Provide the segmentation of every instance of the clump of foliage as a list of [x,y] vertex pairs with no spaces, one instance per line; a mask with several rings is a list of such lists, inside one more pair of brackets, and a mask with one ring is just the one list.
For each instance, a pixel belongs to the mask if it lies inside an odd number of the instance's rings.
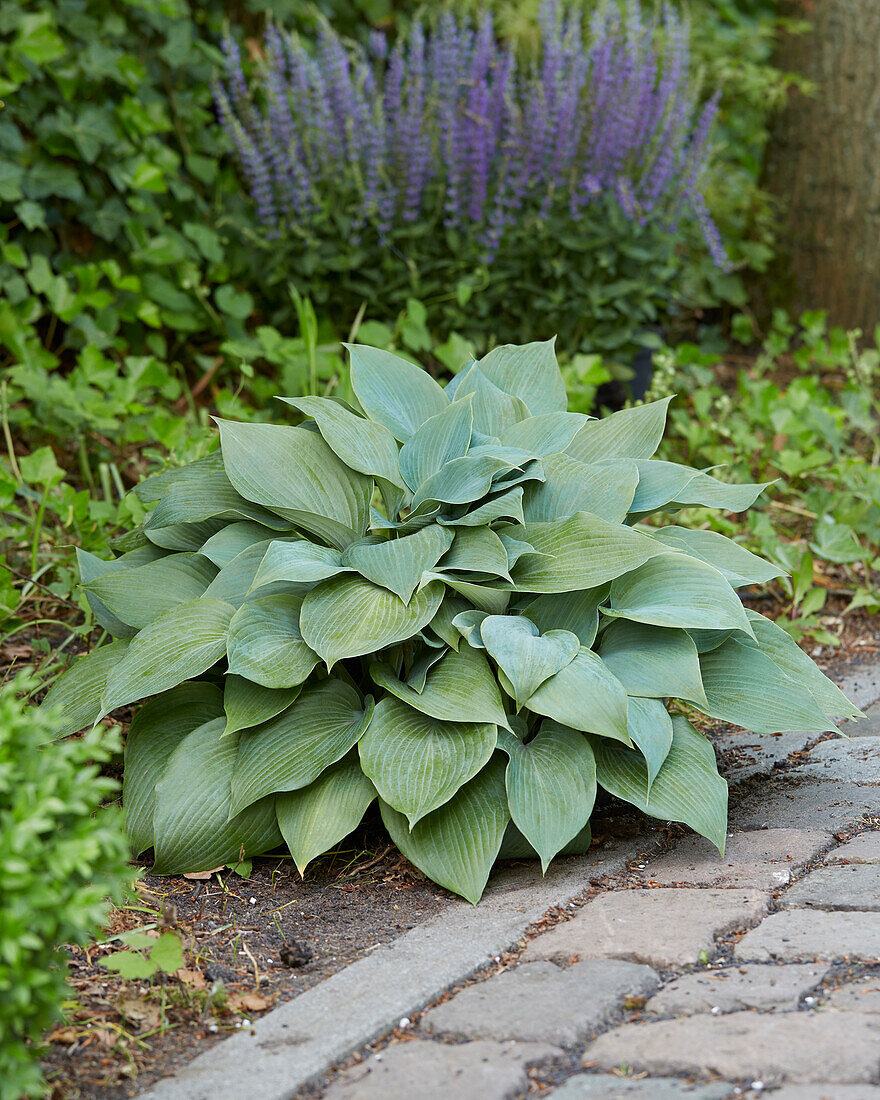
[[779,626],[743,608],[735,588],[777,576],[780,570],[718,534],[679,526],[646,527],[647,517],[696,505],[739,511],[751,506],[763,484],[729,485],[701,471],[652,458],[663,434],[669,398],[596,420],[568,411],[564,383],[550,342],[503,346],[463,368],[444,389],[420,368],[379,349],[351,346],[351,384],[360,409],[316,396],[286,400],[309,419],[300,426],[220,422],[220,452],[144,481],[137,494],[153,508],[113,562],[82,555],[82,578],[95,615],[116,639],[75,663],[47,700],[66,709],[60,733],[72,731],[136,700],[152,697],[135,716],[126,745],[124,800],[127,831],[135,854],[153,847],[157,873],[203,870],[287,843],[300,870],[352,830],[377,795],[385,826],[401,850],[434,880],[476,902],[500,851],[535,851],[545,865],[560,851],[585,844],[597,784],[658,817],[685,822],[724,849],[727,793],[710,745],[681,713],[669,713],[667,697],[759,732],[835,729],[827,716],[857,713]]
[[216,102],[269,239],[283,234],[289,245],[274,251],[296,279],[308,279],[312,295],[350,312],[365,298],[386,312],[399,308],[410,294],[428,302],[447,327],[487,338],[487,324],[528,339],[544,326],[557,331],[564,348],[618,349],[663,314],[683,272],[676,245],[696,231],[717,263],[726,268],[726,256],[704,198],[709,130],[718,105],[714,96],[702,105],[688,68],[688,29],[670,5],[657,18],[646,18],[635,0],[623,12],[615,3],[595,10],[585,35],[582,9],[543,4],[539,55],[528,63],[497,38],[490,13],[475,25],[446,12],[430,34],[419,20],[388,52],[385,36],[376,32],[370,48],[350,48],[327,26],[314,45],[270,26],[265,39],[265,63],[253,88],[248,89],[237,42],[226,40],[226,82],[217,88]]
[[0,1095],[4,1100],[44,1094],[35,1044],[46,1029],[61,1016],[61,1003],[69,998],[65,957],[58,945],[87,943],[106,918],[108,896],[118,898],[128,878],[125,836],[116,809],[105,809],[96,817],[98,806],[118,789],[117,782],[99,775],[100,766],[120,749],[118,736],[97,728],[80,739],[46,747],[54,732],[56,716],[27,706],[21,696],[37,687],[34,679],[23,674],[0,689],[0,841],[4,854],[0,869]]
[[665,457],[707,466],[728,462],[735,476],[779,482],[772,499],[740,518],[707,511],[695,518],[699,524],[736,536],[792,574],[783,580],[791,600],[790,619],[779,620],[797,637],[807,632],[823,644],[839,645],[839,638],[824,620],[829,589],[847,599],[847,610],[880,611],[877,580],[880,564],[880,328],[874,335],[873,347],[859,333],[829,327],[822,311],[805,312],[796,322],[778,310],[769,331],[756,348],[752,319],[740,314],[731,326],[741,345],[754,349],[748,365],[731,370],[725,354],[686,344],[656,354],[655,395],[678,392],[689,396],[672,414],[670,431],[662,449]]

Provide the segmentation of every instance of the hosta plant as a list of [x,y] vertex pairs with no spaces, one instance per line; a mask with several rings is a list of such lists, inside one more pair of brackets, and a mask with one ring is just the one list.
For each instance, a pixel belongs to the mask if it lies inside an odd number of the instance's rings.
[[570,411],[551,342],[501,347],[462,369],[445,388],[417,366],[371,347],[351,346],[351,383],[360,408],[320,397],[285,399],[305,417],[299,427],[220,421],[220,449],[209,457],[145,480],[137,493],[152,509],[112,562],[81,554],[83,584],[96,617],[116,639],[74,663],[48,699],[66,708],[65,735],[141,699],[126,742],[123,808],[133,853],[153,849],[157,873],[199,871],[286,844],[300,870],[355,828],[375,798],[393,842],[432,879],[476,903],[498,855],[538,854],[542,862],[586,846],[597,785],[659,818],[684,822],[724,849],[727,794],[711,745],[681,712],[695,710],[758,732],[835,729],[828,716],[858,713],[780,627],[743,607],[736,587],[770,580],[779,570],[718,533],[644,521],[696,505],[739,511],[751,505],[764,485],[730,485],[705,472],[652,458],[663,434],[669,398],[596,420]]

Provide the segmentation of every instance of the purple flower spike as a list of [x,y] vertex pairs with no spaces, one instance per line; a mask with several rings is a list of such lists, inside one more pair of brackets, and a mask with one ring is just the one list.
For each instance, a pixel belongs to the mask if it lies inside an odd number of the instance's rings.
[[591,205],[610,198],[628,219],[671,231],[685,215],[699,226],[713,260],[723,268],[729,262],[704,197],[710,130],[718,107],[715,96],[702,106],[689,76],[689,26],[668,1],[655,16],[646,17],[638,0],[599,6],[585,25],[579,5],[545,0],[539,13],[540,51],[528,65],[518,64],[510,47],[498,40],[489,14],[475,23],[445,11],[430,34],[419,20],[390,48],[385,34],[374,30],[366,48],[348,46],[326,25],[313,45],[268,26],[264,61],[249,89],[238,46],[230,36],[225,39],[226,79],[214,90],[218,115],[231,140],[261,221],[272,232],[280,231],[282,219],[307,235],[328,208],[349,215],[356,236],[368,227],[389,244],[397,230],[434,219],[477,242],[485,263],[491,263],[515,221],[560,213],[576,222]]

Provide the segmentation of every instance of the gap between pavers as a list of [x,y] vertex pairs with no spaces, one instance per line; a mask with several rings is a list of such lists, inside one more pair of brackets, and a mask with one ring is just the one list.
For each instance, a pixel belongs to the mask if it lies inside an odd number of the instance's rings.
[[592,881],[625,872],[627,862],[657,843],[644,836],[614,843],[588,856],[564,860],[543,879],[537,866],[511,868],[494,877],[479,907],[455,901],[437,917],[417,926],[386,947],[382,947],[261,1018],[251,1030],[241,1032],[217,1044],[143,1094],[143,1100],[212,1100],[226,1096],[258,1097],[262,1100],[289,1100],[302,1087],[323,1077],[330,1066],[398,1025],[400,1019],[418,1011],[455,984],[467,979],[518,942],[528,927],[553,907],[563,905],[584,892]]
[[[625,871],[627,862],[652,844],[641,836],[577,860],[569,860],[542,882],[535,868],[519,868],[498,876],[478,909],[456,902],[437,918],[418,927],[260,1019],[256,1027],[210,1048],[171,1078],[165,1078],[144,1095],[144,1100],[207,1100],[226,1095],[258,1096],[263,1100],[289,1100],[305,1085],[321,1080],[331,1066],[395,1027],[400,1019],[422,1009],[450,987],[468,979],[517,942],[529,926],[551,909],[581,895],[591,881]],[[880,700],[880,667],[861,670],[841,686],[862,709]]]

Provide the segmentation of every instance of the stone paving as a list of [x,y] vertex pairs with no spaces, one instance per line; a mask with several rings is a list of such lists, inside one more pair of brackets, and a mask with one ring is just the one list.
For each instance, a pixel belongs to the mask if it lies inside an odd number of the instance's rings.
[[[328,1100],[398,1100],[443,1094],[446,1099],[545,1096],[569,1100],[880,1100],[880,667],[861,678],[858,695],[869,719],[842,727],[850,740],[817,741],[808,733],[744,741],[753,759],[732,769],[731,832],[723,859],[705,840],[691,835],[631,872],[626,887],[596,892],[570,917],[527,941],[515,960],[498,974],[466,984],[399,1035],[405,1037],[335,1075],[323,1096]],[[459,1072],[471,1050],[480,1070]],[[850,840],[850,830],[868,827]],[[553,1052],[537,1058],[542,1045]]]
[[416,928],[385,953],[377,952],[260,1020],[250,1036],[239,1033],[156,1086],[144,1100],[205,1100],[230,1095],[266,1100],[523,1100],[536,1095],[578,1100],[880,1100],[880,661],[861,668],[842,688],[869,714],[864,724],[844,723],[848,739],[820,740],[810,733],[761,738],[733,733],[721,737],[720,752],[732,747],[730,831],[724,857],[698,836],[659,846],[643,836],[618,838],[560,865],[543,880],[522,866],[498,874],[479,908],[453,904],[434,925]]

